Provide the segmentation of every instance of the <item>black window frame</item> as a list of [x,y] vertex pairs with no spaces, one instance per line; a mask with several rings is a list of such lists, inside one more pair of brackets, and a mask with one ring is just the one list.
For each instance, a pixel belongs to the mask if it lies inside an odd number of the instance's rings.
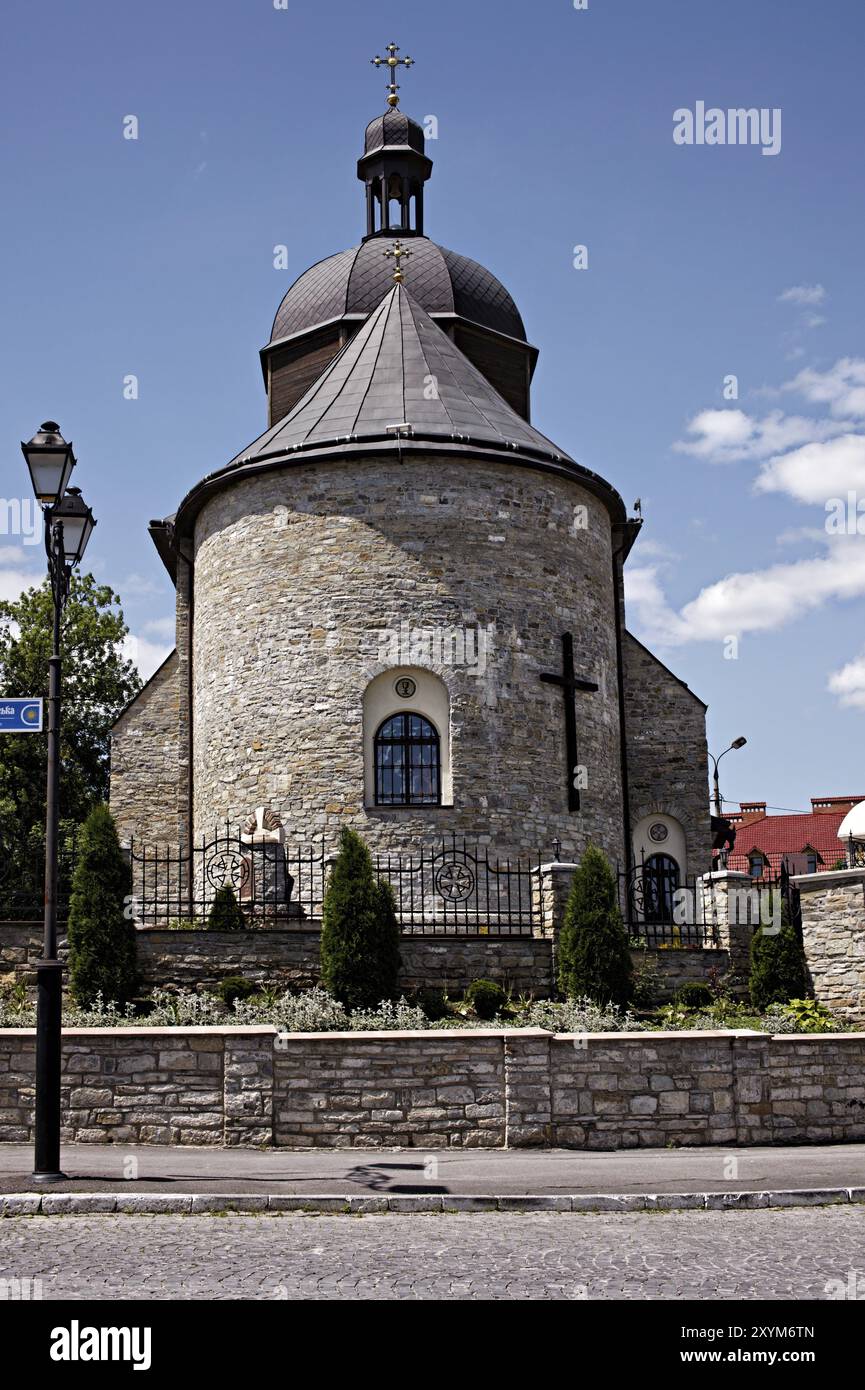
[[[421,808],[442,805],[441,739],[437,728],[428,717],[415,710],[401,710],[392,712],[383,719],[376,730],[373,741],[373,793],[375,806],[387,808]],[[413,773],[430,773],[433,785],[431,790],[413,794]],[[385,766],[381,755],[384,748],[401,750],[401,760]],[[401,794],[393,791],[394,773],[403,772]],[[383,731],[398,722],[401,727],[399,734],[384,736]],[[427,761],[417,758],[418,750],[432,749],[432,757]],[[412,720],[424,726],[425,732],[413,731]],[[384,785],[387,774],[391,779],[390,793],[385,792]]]

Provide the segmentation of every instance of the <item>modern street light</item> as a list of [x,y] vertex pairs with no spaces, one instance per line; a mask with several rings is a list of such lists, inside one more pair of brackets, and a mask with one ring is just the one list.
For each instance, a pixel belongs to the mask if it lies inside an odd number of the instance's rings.
[[[718,765],[720,761],[727,752],[739,749],[746,745],[747,741],[746,737],[740,736],[733,740],[729,747],[716,757],[709,752],[713,765],[714,805],[714,814],[719,818],[723,816],[722,805],[719,786],[719,780]],[[722,849],[721,854],[721,862],[726,866],[726,849]]]
[[71,445],[64,440],[55,421],[45,422],[30,442],[21,445],[37,498],[43,506],[45,544],[53,602],[53,638],[49,669],[44,915],[43,957],[37,962],[37,1025],[34,1181],[41,1182],[61,1181],[65,1176],[60,1169],[60,1133],[62,966],[57,958],[57,899],[59,826],[61,643],[61,616],[68,597],[72,570],[81,562],[96,520],[78,490],[68,485],[76,461]]

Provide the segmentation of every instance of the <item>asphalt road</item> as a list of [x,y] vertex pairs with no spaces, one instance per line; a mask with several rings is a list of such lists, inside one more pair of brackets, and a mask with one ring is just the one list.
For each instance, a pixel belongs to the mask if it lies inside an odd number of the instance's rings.
[[[791,1188],[865,1187],[865,1144],[727,1149],[718,1147],[591,1152],[564,1150],[364,1150],[306,1151],[81,1145],[63,1147],[62,1164],[71,1181],[56,1190],[89,1192],[282,1193],[330,1195],[378,1193],[436,1193],[497,1195],[755,1190]],[[0,1193],[33,1191],[31,1147],[0,1144]]]

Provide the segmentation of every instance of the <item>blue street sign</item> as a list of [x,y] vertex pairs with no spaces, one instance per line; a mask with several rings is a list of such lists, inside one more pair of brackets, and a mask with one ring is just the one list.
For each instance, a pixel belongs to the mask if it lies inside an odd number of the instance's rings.
[[27,698],[0,698],[0,732],[43,732],[43,703],[41,699]]

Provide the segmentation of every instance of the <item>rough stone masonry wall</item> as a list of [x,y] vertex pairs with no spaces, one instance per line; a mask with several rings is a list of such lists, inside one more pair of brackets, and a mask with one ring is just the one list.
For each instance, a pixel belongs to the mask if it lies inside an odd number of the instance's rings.
[[[239,975],[272,988],[298,988],[311,986],[319,981],[320,928],[236,933],[145,930],[138,933],[138,958],[145,989],[168,985],[210,991],[226,976]],[[519,994],[524,992],[546,997],[551,993],[551,941],[522,937],[435,938],[403,936],[400,945],[402,964],[399,987],[406,992],[422,988],[446,988],[452,993],[461,993],[476,978],[490,978]],[[4,933],[0,926],[0,946]]]
[[[310,928],[237,933],[144,929],[138,931],[137,942],[142,991],[146,993],[160,986],[211,991],[227,976],[238,975],[270,988],[306,988],[319,982],[320,926]],[[518,994],[531,994],[542,999],[553,995],[553,938],[511,937],[441,938],[404,935],[401,940],[402,967],[398,987],[407,992],[425,988],[441,988],[456,996],[477,978],[489,978]],[[683,983],[708,981],[710,969],[726,975],[730,956],[724,950],[633,950],[634,966],[653,969],[657,982],[656,1001],[671,1000]],[[43,953],[41,923],[0,924],[0,976],[9,975],[29,986],[35,986],[35,963]],[[61,957],[65,959],[65,939],[61,939]]]
[[[644,1146],[852,1142],[865,1141],[865,1034],[773,1037],[751,1032],[709,1033],[554,1035],[538,1029],[281,1035],[268,1028],[180,1029],[71,1030],[63,1035],[63,1139],[80,1142],[305,1147],[517,1147],[550,1145],[599,1150]],[[35,1050],[34,1030],[0,1030],[0,1141],[20,1142],[32,1139]]]
[[[239,482],[207,501],[196,523],[194,574],[193,714],[195,832],[247,817],[257,805],[270,806],[283,817],[289,844],[335,843],[343,823],[359,829],[377,851],[408,849],[451,833],[490,846],[492,855],[538,854],[558,835],[567,858],[576,857],[589,838],[621,861],[622,829],[614,608],[610,517],[599,500],[572,481],[513,465],[412,457],[297,465]],[[382,671],[400,668],[382,649],[382,635],[406,622],[411,630],[496,628],[483,675],[458,665],[417,662],[441,677],[450,693],[454,806],[403,810],[364,806],[362,699],[367,684]],[[572,631],[579,672],[599,682],[599,691],[578,696],[580,755],[589,772],[580,816],[567,812],[563,706],[560,689],[540,682],[540,672],[561,670],[561,633]],[[584,506],[589,524],[575,525]]]
[[626,709],[626,736],[630,809],[633,827],[645,816],[656,813],[667,814],[678,820],[685,831],[688,860],[687,875],[700,875],[711,868],[711,838],[707,778],[708,760],[704,703],[632,635],[624,633],[623,657]]
[[865,870],[854,869],[794,877],[793,881],[800,891],[803,940],[807,961],[816,998],[838,1016],[856,1022],[865,1021]]
[[111,783],[110,804],[122,841],[134,837],[149,843],[178,844],[179,825],[177,811],[178,763],[178,735],[180,708],[180,668],[177,652],[173,652],[117,720],[111,736]]

